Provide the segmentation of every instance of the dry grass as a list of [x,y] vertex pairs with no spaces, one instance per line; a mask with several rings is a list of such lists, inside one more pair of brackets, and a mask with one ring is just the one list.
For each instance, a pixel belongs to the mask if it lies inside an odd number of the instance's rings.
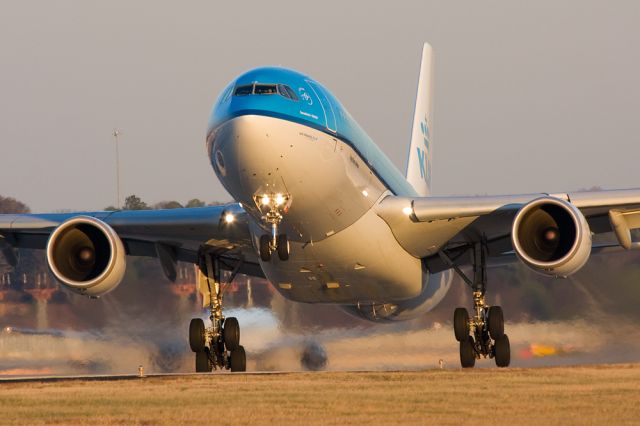
[[419,372],[333,373],[299,373],[268,375],[240,375],[220,374],[179,377],[151,377],[143,379],[118,381],[68,381],[49,383],[0,383],[0,424],[166,424],[207,423],[214,424],[522,424],[637,424],[640,420],[640,365],[614,365],[553,368],[461,371],[457,370],[432,370]]

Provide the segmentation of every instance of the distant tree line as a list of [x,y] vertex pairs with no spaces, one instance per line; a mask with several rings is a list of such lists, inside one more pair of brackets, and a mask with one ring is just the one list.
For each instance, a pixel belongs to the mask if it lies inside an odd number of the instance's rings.
[[[161,201],[151,205],[148,204],[139,197],[133,194],[125,198],[125,201],[121,210],[141,210],[164,209],[191,208],[217,205],[224,204],[215,200],[208,204],[201,200],[196,198],[187,201],[184,205],[177,201]],[[118,209],[113,206],[109,206],[104,209],[107,211],[114,211]]]
[[5,197],[0,195],[0,214],[17,214],[30,213],[30,208],[25,204],[11,197]]
[[[161,201],[154,204],[148,204],[139,197],[135,195],[129,195],[125,200],[122,210],[142,210],[165,209],[189,208],[220,205],[225,203],[216,201],[208,203],[197,198],[191,199],[184,204],[177,201]],[[0,195],[0,214],[26,214],[31,212],[31,209],[24,203],[14,198]],[[107,211],[113,211],[118,210],[113,206],[109,206],[104,209]]]

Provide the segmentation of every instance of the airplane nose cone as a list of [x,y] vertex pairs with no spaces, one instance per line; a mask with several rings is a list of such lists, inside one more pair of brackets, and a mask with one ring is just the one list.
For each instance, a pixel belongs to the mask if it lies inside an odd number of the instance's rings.
[[[262,198],[266,194],[275,197],[280,193],[283,198],[283,232],[305,241],[318,241],[340,231],[357,220],[384,191],[384,187],[368,170],[353,150],[333,136],[292,121],[261,115],[242,115],[226,122],[216,132],[209,154],[214,170],[227,191],[259,222],[263,222]],[[318,215],[318,210],[328,212],[326,216]],[[309,218],[314,218],[313,225]]]

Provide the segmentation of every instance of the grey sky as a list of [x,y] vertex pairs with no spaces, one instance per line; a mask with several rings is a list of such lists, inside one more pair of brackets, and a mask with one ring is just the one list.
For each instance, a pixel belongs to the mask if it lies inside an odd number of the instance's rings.
[[229,6],[245,2],[73,1],[0,1],[0,194],[21,199],[37,211],[64,209],[99,209],[115,202],[113,127],[123,129],[121,149],[123,194],[135,193],[148,202],[198,197],[207,200],[229,200],[205,158],[204,135],[211,104],[227,82],[251,66],[282,65],[310,74],[332,90],[399,168],[404,171],[421,45],[426,40],[434,46],[436,58],[436,90],[433,182],[437,195],[571,190],[596,185],[609,188],[640,187],[640,140],[638,133],[640,97],[640,3],[616,1],[390,2],[382,7],[371,1],[257,2],[253,5]]

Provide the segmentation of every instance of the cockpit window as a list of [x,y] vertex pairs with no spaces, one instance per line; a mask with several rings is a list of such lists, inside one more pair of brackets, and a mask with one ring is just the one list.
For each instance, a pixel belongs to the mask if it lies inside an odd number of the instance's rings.
[[289,99],[296,101],[298,101],[298,98],[294,91],[288,86],[283,84],[278,84],[278,92],[283,96]]
[[277,93],[275,84],[255,84],[254,94],[258,95],[275,94]]
[[242,96],[249,95],[253,93],[253,84],[248,84],[250,85],[245,85],[239,86],[235,89],[234,96]]
[[255,83],[252,84],[237,86],[234,91],[234,96],[259,95],[265,95],[278,94],[286,98],[297,102],[299,99],[295,92],[288,86],[283,84],[275,84]]

